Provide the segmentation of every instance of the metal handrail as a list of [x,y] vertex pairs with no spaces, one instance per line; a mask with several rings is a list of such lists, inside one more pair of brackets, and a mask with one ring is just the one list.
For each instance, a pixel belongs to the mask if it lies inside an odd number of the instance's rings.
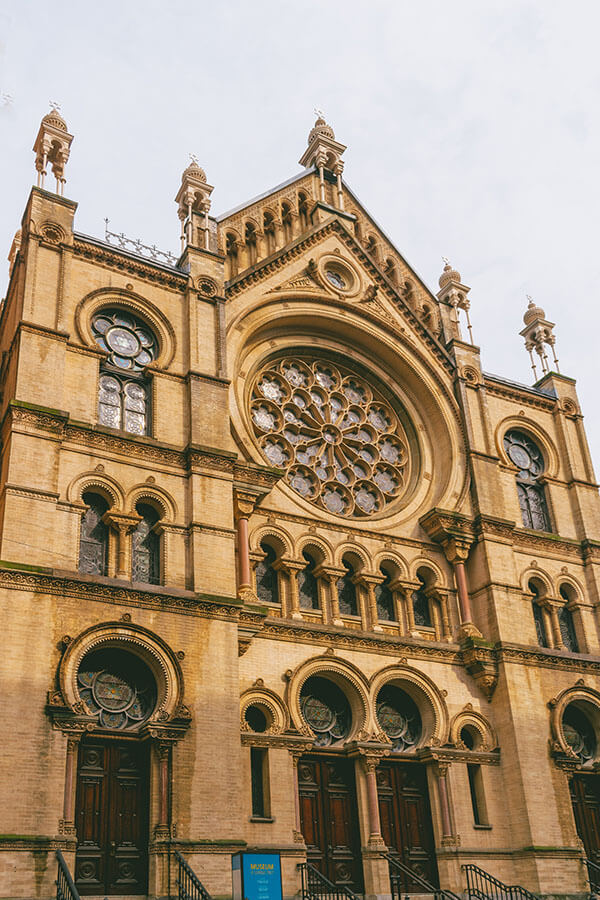
[[296,864],[301,873],[302,889],[302,896],[303,900],[323,900],[323,898],[331,898],[334,900],[359,900],[358,896],[350,889],[342,885],[339,885],[331,881],[325,876],[313,865],[309,862]]
[[518,900],[539,900],[538,896],[519,885],[508,885],[488,873],[474,864],[462,865],[467,877],[467,892],[470,900]]
[[[407,879],[425,889],[427,893],[434,894],[436,900],[461,900],[458,896],[451,891],[435,887],[422,876],[417,873],[392,854],[388,853],[384,855],[388,861],[390,869],[390,879],[392,890],[392,900],[401,900],[401,893],[411,888],[410,883],[407,883]],[[392,871],[393,868],[397,870],[397,874]]]
[[178,891],[178,900],[212,900],[211,896],[195,873],[177,849],[174,854],[178,864],[178,875],[177,879]]
[[586,857],[585,861],[587,868],[590,891],[594,894],[600,894],[600,865],[591,860]]
[[56,850],[56,856],[58,863],[58,872],[56,882],[57,891],[56,892],[56,900],[80,900],[80,897],[62,853],[60,850]]

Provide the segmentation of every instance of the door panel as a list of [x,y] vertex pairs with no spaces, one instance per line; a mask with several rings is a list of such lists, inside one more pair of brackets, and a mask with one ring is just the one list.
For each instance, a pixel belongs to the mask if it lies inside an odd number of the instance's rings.
[[80,748],[76,808],[76,820],[78,840],[75,871],[75,880],[81,894],[138,894],[146,892],[147,872],[148,817],[146,800],[148,789],[147,748],[135,743],[99,741],[82,744]]
[[584,844],[587,858],[600,865],[600,777],[596,775],[584,775],[576,774],[571,778],[570,787],[572,803],[577,831]]
[[380,763],[377,772],[378,791],[382,836],[391,853],[397,854],[402,862],[436,886],[438,882],[437,866],[425,767],[418,764],[389,761]]
[[298,778],[302,829],[307,848],[307,860],[332,881],[345,885],[356,891],[362,890],[362,869],[353,762],[345,759],[303,757],[298,764]]

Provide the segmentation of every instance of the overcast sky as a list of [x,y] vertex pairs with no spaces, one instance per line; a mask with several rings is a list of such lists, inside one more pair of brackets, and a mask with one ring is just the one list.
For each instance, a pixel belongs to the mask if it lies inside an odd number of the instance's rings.
[[[0,253],[7,254],[35,176],[32,143],[50,100],[58,102],[74,139],[67,171],[66,196],[78,202],[76,229],[102,238],[107,215],[112,229],[177,252],[179,228],[174,198],[190,153],[195,153],[214,187],[211,213],[218,214],[296,174],[316,106],[323,109],[339,140],[348,145],[344,178],[411,264],[435,292],[445,254],[470,286],[475,341],[481,346],[484,370],[531,384],[529,362],[519,333],[529,292],[555,323],[561,372],[576,378],[595,464],[600,476],[600,420],[596,396],[600,330],[598,249],[600,205],[600,55],[598,51],[600,8],[596,1],[501,0],[437,2],[397,0],[304,0],[234,0],[85,2],[0,0],[0,157],[3,186],[0,210]],[[0,297],[5,291],[9,268],[0,261]]]

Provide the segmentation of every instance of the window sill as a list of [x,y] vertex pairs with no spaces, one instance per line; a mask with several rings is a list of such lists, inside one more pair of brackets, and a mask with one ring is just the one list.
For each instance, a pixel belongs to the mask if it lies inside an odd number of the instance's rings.
[[252,823],[257,823],[268,824],[273,823],[276,821],[274,817],[272,817],[250,816],[249,821]]
[[491,824],[473,824],[473,829],[476,830],[484,830],[491,831],[493,827]]

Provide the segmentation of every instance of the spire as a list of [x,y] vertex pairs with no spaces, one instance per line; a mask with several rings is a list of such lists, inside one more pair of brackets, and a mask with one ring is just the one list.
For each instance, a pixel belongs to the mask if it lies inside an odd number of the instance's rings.
[[343,209],[343,198],[341,177],[345,163],[340,159],[347,147],[335,140],[335,134],[333,129],[326,121],[322,112],[316,109],[317,118],[313,127],[309,133],[307,148],[299,161],[300,165],[306,168],[314,166],[319,170],[321,202],[325,202],[325,187],[324,170],[329,171],[337,177],[337,205],[339,209]]
[[56,193],[63,196],[65,183],[64,170],[69,157],[73,135],[69,134],[67,125],[59,111],[60,107],[56,103],[51,103],[51,111],[43,117],[33,148],[36,155],[35,166],[38,173],[37,186],[43,189],[47,170],[47,164],[51,164],[53,173],[56,179]]
[[546,347],[548,346],[552,349],[553,362],[556,367],[556,371],[560,374],[555,348],[556,339],[553,333],[555,324],[547,320],[545,311],[534,303],[533,299],[528,293],[527,298],[529,302],[523,318],[526,327],[519,333],[524,337],[526,350],[528,351],[530,358],[535,380],[537,380],[537,371],[533,351],[537,353],[540,361],[543,374],[547,374],[550,370]]
[[[180,187],[175,200],[178,205],[178,214],[182,224],[181,241],[182,252],[186,245],[193,244],[196,236],[196,245],[209,250],[209,234],[208,213],[210,209],[210,195],[214,188],[208,184],[205,171],[199,166],[197,158],[190,154],[190,163],[183,173]],[[203,238],[194,234],[193,217],[194,213],[200,216],[202,224],[197,227],[204,232]]]
[[473,345],[472,327],[469,316],[470,302],[467,296],[471,288],[463,284],[460,272],[451,266],[447,257],[442,257],[445,264],[439,279],[440,290],[437,295],[440,302],[447,304],[453,311],[452,329],[457,339],[461,341],[461,334],[458,310],[463,310],[465,314],[470,341]]

